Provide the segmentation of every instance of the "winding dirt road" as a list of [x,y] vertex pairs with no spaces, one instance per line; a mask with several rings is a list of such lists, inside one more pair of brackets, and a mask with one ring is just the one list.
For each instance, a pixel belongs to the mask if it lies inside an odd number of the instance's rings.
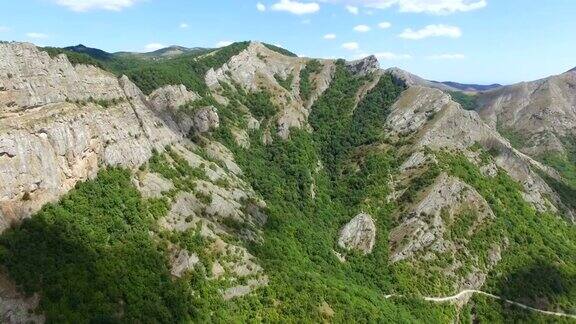
[[[520,303],[506,299],[496,295],[477,290],[464,290],[455,295],[451,296],[441,297],[421,297],[427,301],[441,303],[454,301],[474,294],[478,294],[486,296],[495,299],[503,301],[506,303],[511,304],[524,309],[536,312],[547,315],[572,318],[576,320],[576,315],[556,312],[548,311],[539,309]],[[397,297],[405,297],[402,295],[391,294],[383,296],[387,299]]]

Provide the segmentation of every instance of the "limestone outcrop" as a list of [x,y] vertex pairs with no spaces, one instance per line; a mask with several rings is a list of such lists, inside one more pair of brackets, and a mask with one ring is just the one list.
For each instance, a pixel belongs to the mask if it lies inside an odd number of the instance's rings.
[[576,136],[576,81],[576,71],[572,70],[565,73],[536,81],[519,83],[483,93],[479,95],[479,112],[481,117],[494,129],[515,133],[521,135],[523,140],[519,145],[518,149],[534,157],[538,157],[548,152],[563,153],[567,150],[565,140]]
[[372,252],[376,239],[376,226],[374,221],[371,216],[365,213],[361,213],[354,218],[342,228],[338,241],[338,245],[343,248],[349,250],[356,250],[361,252],[364,254],[368,254]]
[[[451,100],[449,95],[439,90],[418,86],[413,86],[406,90],[394,105],[386,125],[391,134],[399,136],[413,136],[416,143],[415,149],[427,147],[436,150],[447,149],[465,152],[476,144],[496,153],[495,164],[504,170],[514,179],[523,185],[525,193],[524,198],[542,212],[548,210],[555,212],[559,207],[566,209],[559,197],[540,176],[535,170],[546,172],[547,168],[535,160],[513,148],[509,142],[482,120],[476,112],[463,110],[457,103]],[[568,218],[574,219],[574,213],[569,211]]]
[[0,186],[0,231],[37,211],[44,204],[55,200],[72,188],[77,182],[94,177],[101,166],[114,164],[134,169],[148,160],[153,149],[161,149],[168,144],[178,141],[181,137],[170,130],[158,116],[145,105],[140,91],[126,78],[117,79],[112,75],[93,67],[71,65],[63,55],[53,59],[30,44],[0,44],[0,66],[12,76],[5,76],[0,79],[10,90],[0,94],[0,182],[7,185]]
[[198,133],[205,133],[218,128],[220,124],[219,117],[218,113],[216,108],[212,106],[201,108],[195,111],[193,119],[194,127],[194,131]]
[[373,54],[362,59],[357,60],[348,62],[347,61],[346,65],[350,72],[355,75],[364,76],[374,72],[378,70],[380,66],[378,60]]
[[488,204],[482,196],[470,186],[459,180],[444,173],[438,178],[433,186],[428,190],[428,194],[419,202],[403,217],[401,223],[390,232],[391,261],[396,262],[411,257],[417,252],[427,249],[441,253],[456,249],[453,243],[443,237],[447,228],[446,221],[451,221],[462,212],[476,214],[472,226],[469,230],[473,234],[474,228],[495,217]]

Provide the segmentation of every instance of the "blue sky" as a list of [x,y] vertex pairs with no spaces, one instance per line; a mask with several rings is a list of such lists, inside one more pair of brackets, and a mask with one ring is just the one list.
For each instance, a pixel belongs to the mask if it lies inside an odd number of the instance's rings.
[[280,45],[301,55],[326,58],[340,57],[350,59],[376,53],[383,67],[397,66],[428,79],[480,83],[510,83],[532,80],[566,71],[576,66],[576,37],[576,0],[314,0],[128,0],[4,0],[0,14],[0,40],[30,41],[39,45],[68,46],[80,43],[110,51],[143,51],[164,45],[213,47],[231,41],[258,40]]

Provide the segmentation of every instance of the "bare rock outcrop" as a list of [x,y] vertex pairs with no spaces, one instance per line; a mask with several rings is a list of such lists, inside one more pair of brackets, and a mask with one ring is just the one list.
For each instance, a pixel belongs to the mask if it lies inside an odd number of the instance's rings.
[[531,82],[523,82],[480,94],[479,99],[479,114],[493,129],[502,129],[520,134],[523,140],[518,148],[526,153],[536,157],[547,152],[565,152],[564,139],[576,136],[576,71],[569,71],[562,74]]
[[161,149],[166,145],[179,140],[180,136],[171,131],[156,114],[145,106],[140,90],[125,77],[118,79],[108,73],[91,66],[72,66],[63,55],[53,59],[30,44],[0,44],[0,65],[10,74],[0,76],[0,81],[13,90],[0,92],[0,179],[0,231],[37,211],[44,204],[55,200],[72,188],[77,182],[94,177],[102,165],[119,165],[135,169],[149,159],[154,148]]
[[190,253],[186,250],[174,249],[171,256],[170,260],[171,266],[172,264],[171,271],[172,275],[179,278],[183,276],[185,272],[193,269],[200,261],[197,255],[193,253]]
[[375,243],[376,237],[376,226],[371,216],[362,212],[354,218],[342,228],[338,241],[338,245],[343,248],[349,250],[356,250],[366,254],[371,253]]
[[43,315],[34,314],[34,310],[38,307],[40,300],[40,294],[35,294],[28,297],[21,293],[13,282],[9,279],[5,273],[1,272],[0,275],[0,321],[3,323],[17,324],[18,323],[44,323],[45,319]]
[[150,102],[155,110],[161,110],[166,108],[171,109],[175,109],[187,103],[192,102],[200,98],[200,96],[194,92],[188,91],[184,85],[169,85],[160,88],[152,92],[149,97]]
[[378,60],[373,54],[362,59],[351,61],[346,63],[346,66],[351,73],[360,76],[364,76],[372,73],[378,70],[380,66]]
[[188,91],[184,85],[169,85],[158,89],[151,93],[148,100],[151,107],[164,121],[170,128],[180,133],[184,136],[188,135],[194,126],[194,118],[181,110],[181,106],[191,103],[200,98],[200,96],[194,92]]
[[[444,239],[444,235],[447,228],[443,216],[452,219],[467,208],[475,211],[476,215],[474,222],[478,226],[487,220],[495,217],[488,204],[482,196],[470,186],[459,180],[444,173],[437,179],[435,184],[429,189],[427,195],[408,212],[401,223],[391,231],[390,238],[391,254],[390,258],[393,263],[410,257],[419,251],[429,248],[433,251],[441,253],[456,249],[453,243]],[[473,226],[470,231],[474,230]]]
[[[391,134],[396,134],[400,136],[413,136],[416,141],[416,148],[428,147],[436,150],[445,149],[466,151],[476,144],[481,144],[485,149],[497,152],[495,159],[496,165],[504,170],[514,179],[523,185],[526,200],[532,204],[540,211],[556,211],[558,206],[563,206],[559,197],[534,170],[547,170],[540,163],[515,149],[496,131],[483,122],[476,112],[464,110],[446,94],[439,90],[418,86],[413,86],[406,90],[394,105],[386,124]],[[571,213],[568,218],[575,218]]]
[[118,81],[115,76],[93,66],[83,65],[72,65],[64,55],[59,55],[53,58],[47,53],[28,43],[0,43],[0,105],[2,112],[13,112],[67,100],[74,101],[78,100],[83,101],[93,98],[112,100],[125,97],[124,91],[118,85]]
[[200,133],[206,133],[210,131],[218,128],[220,124],[219,117],[216,107],[210,106],[208,107],[200,108],[194,112],[193,123],[195,132]]
[[[312,103],[328,88],[333,75],[334,65],[332,61],[322,60],[322,69],[312,80],[314,90],[307,102],[303,102],[299,92],[299,82],[300,72],[310,59],[285,56],[269,49],[261,43],[251,42],[248,48],[232,58],[220,68],[209,70],[204,78],[211,90],[216,91],[221,88],[221,82],[233,86],[239,85],[244,91],[255,92],[266,90],[273,94],[272,100],[280,110],[278,114],[278,134],[284,139],[288,138],[290,128],[309,128],[307,120]],[[294,86],[290,89],[286,89],[278,83],[277,78],[285,80],[292,77]]]

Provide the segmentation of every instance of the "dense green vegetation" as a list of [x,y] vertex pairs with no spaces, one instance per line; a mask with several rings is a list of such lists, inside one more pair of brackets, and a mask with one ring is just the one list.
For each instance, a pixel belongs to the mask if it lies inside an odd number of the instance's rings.
[[[390,189],[385,184],[389,175],[397,164],[393,151],[383,152],[366,147],[372,143],[376,143],[382,134],[373,118],[380,120],[386,116],[388,107],[403,88],[388,76],[383,77],[375,89],[356,107],[352,94],[368,79],[352,76],[340,62],[333,85],[312,108],[313,134],[292,128],[289,142],[275,137],[270,145],[262,145],[262,131],[252,132],[250,149],[246,150],[238,147],[232,141],[228,142],[252,187],[267,201],[269,218],[262,245],[252,246],[252,252],[259,258],[270,277],[270,285],[261,292],[258,304],[250,298],[232,302],[235,316],[253,314],[265,314],[264,318],[271,320],[289,319],[293,321],[316,322],[323,320],[319,307],[324,301],[335,311],[332,320],[337,322],[350,321],[423,321],[427,320],[446,321],[455,316],[451,306],[430,307],[422,303],[385,300],[382,296],[396,289],[392,270],[388,265],[388,248],[385,239],[379,240],[374,252],[369,257],[346,252],[347,264],[341,264],[334,254],[336,237],[341,226],[361,211],[371,212],[378,222],[378,237],[387,238],[389,216],[394,206],[384,200]],[[332,177],[329,169],[340,169],[354,163],[357,168],[348,175]],[[345,137],[353,133],[354,143],[367,146],[362,150],[345,141]],[[326,168],[316,172],[319,160]],[[330,119],[331,113],[337,113],[340,118]],[[353,130],[355,126],[369,130]],[[403,292],[412,291],[408,286]],[[213,310],[223,315],[222,310]]]
[[101,61],[90,56],[88,54],[76,52],[59,48],[51,47],[45,47],[41,49],[46,52],[53,58],[61,54],[65,54],[70,62],[74,65],[82,64],[95,66],[105,70],[107,69],[105,65]]
[[286,56],[292,57],[296,57],[298,56],[294,53],[281,47],[275,45],[264,43],[263,44],[264,46],[271,50]]
[[478,323],[556,323],[560,324],[565,323],[574,323],[574,320],[566,317],[560,317],[547,315],[525,310],[513,305],[498,301],[485,296],[475,295],[469,304],[460,315],[461,323],[467,323],[464,319],[474,317]]
[[300,94],[301,98],[305,101],[309,100],[310,96],[313,91],[313,82],[311,78],[313,75],[321,71],[323,65],[317,60],[309,60],[304,68],[300,72],[300,84],[299,82],[300,90]]
[[219,67],[228,61],[233,56],[246,49],[250,42],[239,42],[213,51],[201,56],[197,53],[184,54],[171,59],[159,60],[152,60],[144,59],[133,56],[115,56],[110,59],[102,60],[85,54],[57,48],[44,48],[51,55],[65,53],[73,64],[90,64],[100,67],[117,75],[127,75],[144,93],[149,94],[156,89],[166,85],[183,84],[189,89],[205,95],[208,90],[203,78],[209,69]]
[[278,83],[279,84],[288,91],[291,91],[294,79],[294,75],[293,74],[289,74],[285,79],[283,79],[277,75],[275,75],[275,78]]
[[[473,236],[477,244],[490,244],[490,242],[503,242],[506,236],[508,246],[503,254],[503,258],[491,273],[486,287],[491,292],[506,298],[545,308],[555,305],[569,312],[574,310],[576,298],[576,264],[567,260],[576,260],[576,228],[555,215],[537,213],[521,196],[521,187],[501,170],[496,178],[483,177],[478,169],[464,157],[446,153],[441,155],[444,166],[448,171],[471,185],[486,199],[496,216],[496,222],[484,231]],[[472,244],[473,249],[478,245]]]
[[478,105],[478,99],[477,95],[473,94],[466,93],[461,91],[449,91],[449,93],[454,101],[458,102],[462,107],[463,109],[468,110],[475,110],[479,108]]
[[166,247],[158,243],[148,232],[156,227],[156,221],[168,210],[164,201],[144,201],[131,183],[129,172],[121,169],[109,169],[101,172],[97,179],[78,184],[73,191],[56,204],[48,204],[36,215],[19,226],[4,233],[0,239],[0,261],[8,270],[11,277],[29,294],[41,291],[43,296],[40,307],[45,313],[49,322],[115,322],[121,320],[127,322],[177,322],[189,319],[192,303],[189,287],[170,278],[167,262]]

